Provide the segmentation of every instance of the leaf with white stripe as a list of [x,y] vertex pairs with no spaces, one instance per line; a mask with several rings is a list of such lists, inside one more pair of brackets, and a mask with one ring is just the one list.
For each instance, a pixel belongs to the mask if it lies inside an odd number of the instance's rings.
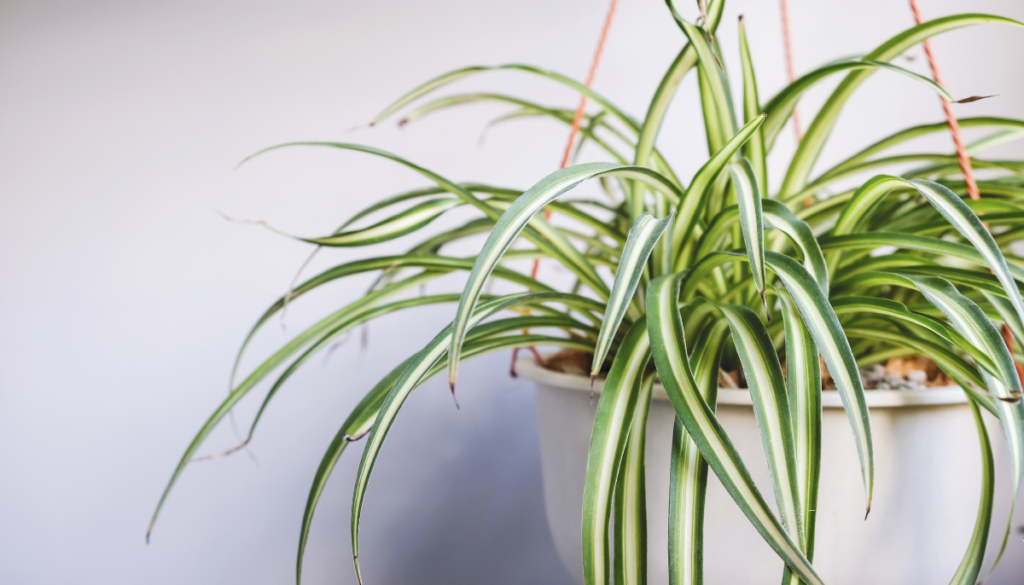
[[[351,539],[356,576],[361,581],[361,572],[358,558],[359,526],[362,504],[371,473],[385,438],[405,400],[411,392],[448,350],[454,327],[450,325],[443,330],[417,354],[400,376],[382,406],[368,437],[357,473],[352,503],[351,526]],[[563,303],[593,303],[590,299],[564,293],[521,293],[504,296],[482,304],[471,314],[466,326],[470,330],[491,315],[513,307],[527,307],[539,305],[546,302]]]
[[[746,121],[752,120],[765,110],[761,109],[758,93],[756,78],[748,43],[742,14],[739,18],[739,33],[740,53],[743,78],[743,116]],[[758,184],[767,190],[768,186],[767,175],[765,127],[761,126],[744,147],[744,154],[750,161]]]
[[627,439],[637,406],[643,372],[650,359],[650,345],[645,317],[633,324],[621,343],[599,399],[589,450],[583,502],[582,541],[584,580],[587,585],[606,585],[609,581],[611,558],[608,545],[608,526],[612,511],[613,491],[627,444]]
[[[860,84],[873,74],[878,68],[853,70],[844,78],[819,110],[800,143],[792,158],[779,195],[784,196],[795,193],[803,189],[812,170],[836,121],[846,102]],[[959,14],[931,20],[898,33],[864,57],[864,61],[888,62],[903,54],[910,48],[935,35],[960,28],[987,23],[998,23],[1024,27],[1021,23],[1005,17],[983,14]]]
[[808,585],[819,585],[823,582],[801,551],[799,545],[788,533],[771,511],[727,435],[701,394],[686,358],[685,338],[678,300],[681,282],[686,274],[674,274],[660,277],[651,282],[647,292],[648,318],[652,351],[659,375],[680,420],[718,478],[751,523],[778,554]]
[[954,327],[972,344],[981,349],[989,358],[995,366],[1001,384],[991,389],[998,399],[1008,401],[1018,401],[1021,397],[1021,384],[1014,365],[1012,357],[998,331],[979,306],[959,292],[952,284],[941,278],[909,274],[904,276],[924,295],[926,299],[949,319]]
[[[829,274],[824,255],[811,228],[805,221],[801,220],[784,204],[773,199],[762,198],[761,203],[764,226],[768,229],[781,230],[800,251],[803,257],[803,264],[814,277],[819,286],[827,294],[829,290]],[[722,210],[712,221],[702,238],[696,256],[698,260],[719,250],[723,240],[729,231],[739,219],[739,206],[734,206]]]
[[[782,304],[785,332],[787,386],[793,426],[797,495],[801,522],[801,546],[809,561],[813,561],[816,521],[816,514],[821,460],[822,390],[819,353],[812,337],[790,296],[785,291],[777,291]],[[796,585],[798,578],[786,568],[782,582]]]
[[449,210],[461,204],[459,200],[451,198],[439,198],[423,202],[371,226],[362,229],[347,231],[324,237],[314,238],[297,238],[303,241],[327,247],[347,247],[364,246],[388,241],[421,229]]
[[937,209],[942,216],[946,218],[955,229],[969,241],[982,256],[988,266],[995,274],[1002,284],[1019,317],[1024,321],[1024,302],[1005,259],[997,243],[978,217],[962,199],[946,187],[935,182],[915,179],[908,182]]
[[764,306],[769,324],[771,317],[765,297],[766,282],[764,252],[764,222],[762,210],[762,196],[753,167],[748,159],[744,157],[739,162],[729,165],[738,204],[742,234],[751,268],[755,286]]
[[615,486],[614,505],[614,558],[616,584],[641,585],[647,583],[647,519],[645,463],[646,431],[655,376],[650,374],[642,380],[625,450]]
[[[670,467],[669,510],[669,585],[698,585],[703,583],[703,537],[704,515],[708,473],[708,466],[695,443],[686,432],[679,418],[675,416]],[[720,319],[703,329],[694,344],[695,349],[689,360],[697,388],[712,413],[717,405],[718,379],[720,363],[729,327],[726,320]]]
[[987,430],[978,407],[974,402],[970,401],[971,408],[979,435],[979,443],[981,452],[982,474],[981,492],[976,521],[968,547],[960,564],[949,585],[976,585],[984,558],[992,516],[994,497],[994,459]]
[[599,374],[616,333],[630,305],[653,248],[671,222],[671,216],[658,220],[647,214],[643,214],[637,219],[629,233],[616,270],[615,277],[601,329],[594,350],[594,356],[590,375],[591,385]]
[[700,215],[706,202],[706,196],[713,181],[735,154],[751,137],[766,117],[762,114],[749,122],[730,139],[721,150],[717,152],[698,171],[680,201],[676,215],[677,219],[673,228],[673,249],[677,252],[676,269],[680,269],[685,263],[682,252],[700,219]]
[[764,111],[771,117],[764,129],[766,143],[770,149],[782,128],[789,119],[802,95],[820,81],[834,74],[859,69],[884,69],[903,75],[928,86],[946,100],[954,101],[944,88],[931,79],[887,62],[864,60],[848,60],[825,65],[802,76],[785,87],[765,105]]
[[793,425],[787,390],[777,353],[764,325],[750,309],[741,305],[719,304],[718,308],[729,322],[733,341],[742,365],[771,475],[777,503],[783,525],[794,540],[801,543],[803,539],[800,528],[802,523],[798,500]]
[[766,255],[766,263],[779,276],[796,305],[805,324],[809,329],[835,383],[849,418],[860,460],[866,500],[866,517],[870,510],[873,490],[874,470],[870,419],[858,367],[846,336],[825,294],[808,271],[797,261],[785,255],[769,251]]
[[928,300],[947,316],[953,324],[968,340],[981,348],[992,358],[1001,374],[998,378],[982,370],[982,375],[990,392],[998,398],[995,404],[1002,424],[1010,458],[1012,486],[1010,513],[1006,532],[995,563],[999,562],[1005,549],[1011,529],[1013,512],[1024,476],[1024,403],[1021,399],[1021,381],[1017,374],[1011,355],[995,327],[981,309],[972,301],[961,294],[948,282],[937,277],[907,276]]
[[449,367],[449,384],[454,387],[458,368],[459,354],[466,328],[466,324],[487,279],[511,244],[530,221],[546,204],[565,194],[588,179],[615,176],[644,182],[654,189],[671,195],[678,201],[679,191],[673,183],[655,171],[646,168],[605,163],[588,163],[567,168],[552,173],[533,186],[514,202],[498,221],[477,257],[476,262],[463,291],[453,324],[453,333],[448,361]]

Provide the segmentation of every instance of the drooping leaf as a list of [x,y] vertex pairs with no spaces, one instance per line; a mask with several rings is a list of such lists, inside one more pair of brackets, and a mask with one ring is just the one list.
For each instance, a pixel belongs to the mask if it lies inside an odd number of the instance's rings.
[[[633,324],[621,343],[599,399],[589,450],[583,502],[582,539],[584,582],[588,585],[604,585],[609,582],[611,558],[608,545],[608,526],[612,510],[612,495],[626,449],[628,436],[639,398],[643,371],[650,359],[650,345],[645,317]],[[629,551],[635,551],[637,547],[630,547]]]
[[848,341],[829,301],[812,276],[801,264],[789,257],[775,252],[766,252],[766,263],[780,277],[810,332],[835,382],[849,419],[859,454],[864,483],[867,512],[870,512],[874,477],[872,444],[869,415],[859,371]]
[[592,383],[599,373],[623,318],[632,300],[649,256],[656,243],[671,222],[671,216],[658,220],[645,213],[638,218],[630,232],[625,245],[622,251],[601,329],[594,350],[593,362],[590,374]]
[[[424,376],[448,351],[454,328],[454,324],[445,328],[414,357],[396,382],[382,405],[369,434],[358,469],[352,501],[351,536],[353,559],[357,577],[361,581],[361,572],[358,558],[359,526],[363,500],[372,470],[385,438],[406,398],[421,381]],[[571,302],[593,302],[576,295],[561,293],[520,293],[501,297],[482,304],[472,313],[466,323],[466,328],[471,329],[489,316],[509,308],[534,306],[548,302],[562,303]]]
[[[782,303],[785,330],[787,387],[793,427],[797,499],[801,524],[801,548],[809,561],[813,561],[814,546],[816,530],[817,502],[821,460],[822,392],[819,353],[812,337],[792,300],[787,293],[779,291],[779,296]],[[787,567],[784,572],[783,583],[795,583],[798,579]]]
[[[746,35],[744,19],[741,14],[739,21],[739,32],[740,54],[743,77],[743,117],[746,123],[752,120],[765,110],[761,108],[759,99],[755,72]],[[750,162],[756,178],[756,182],[766,194],[768,188],[765,133],[764,127],[757,129],[754,134],[744,147],[744,155]]]
[[647,523],[645,455],[647,423],[655,376],[649,375],[640,381],[639,394],[615,486],[614,505],[614,560],[616,584],[647,585]]
[[[876,68],[853,70],[838,86],[819,110],[800,143],[791,161],[780,191],[782,196],[799,191],[803,188],[841,110],[856,88],[878,69]],[[889,62],[920,42],[941,33],[969,26],[988,23],[998,23],[1024,27],[1020,22],[1004,17],[981,14],[958,14],[928,21],[899,33],[865,56],[863,61]]]
[[748,158],[742,158],[739,162],[729,165],[738,204],[742,233],[753,276],[754,283],[765,307],[769,322],[771,318],[765,298],[765,289],[766,283],[764,253],[764,222],[762,210],[762,197],[754,169]]
[[978,430],[981,455],[982,472],[981,493],[976,522],[968,547],[960,564],[949,585],[974,585],[977,581],[984,558],[992,516],[994,497],[994,459],[987,430],[978,407],[974,402],[970,402],[972,412]]
[[678,417],[718,478],[751,523],[786,563],[808,584],[815,585],[823,583],[800,550],[800,546],[786,531],[771,511],[721,425],[702,396],[686,359],[685,336],[678,303],[680,284],[686,274],[674,274],[660,277],[652,281],[648,289],[648,320],[652,351],[659,374]]
[[[468,278],[455,318],[450,352],[448,357],[449,369],[449,383],[454,387],[458,366],[459,354],[469,316],[488,277],[507,249],[527,224],[546,204],[573,189],[585,180],[602,176],[619,176],[645,182],[653,188],[669,193],[675,193],[678,199],[678,191],[673,184],[656,172],[642,167],[624,166],[605,163],[590,163],[559,170],[549,175],[520,196],[501,217],[485,243]],[[609,293],[605,285],[603,293],[606,299]]]
[[676,271],[683,267],[683,250],[700,219],[699,215],[706,201],[706,194],[712,182],[734,155],[752,135],[757,128],[765,119],[763,115],[748,123],[735,134],[723,148],[713,156],[698,171],[680,201],[673,228],[673,249],[677,251],[676,262]]

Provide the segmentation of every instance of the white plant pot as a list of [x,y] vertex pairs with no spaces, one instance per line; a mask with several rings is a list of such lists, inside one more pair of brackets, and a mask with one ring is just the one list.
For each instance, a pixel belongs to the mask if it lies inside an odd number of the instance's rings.
[[[823,393],[822,466],[817,514],[817,534],[813,564],[827,584],[948,584],[963,556],[975,522],[980,493],[981,467],[977,430],[962,389],[951,387],[914,391],[866,391],[873,432],[876,480],[871,515],[864,520],[864,497],[856,446],[837,392]],[[595,383],[593,398],[588,378],[544,370],[528,358],[516,363],[518,373],[535,382],[545,500],[549,524],[560,557],[579,583],[583,583],[581,559],[582,499],[589,445],[601,381]],[[749,523],[714,474],[710,472],[705,514],[704,573],[707,585],[778,585],[783,563]],[[667,546],[669,466],[674,411],[662,388],[656,386],[649,416],[646,454],[649,578],[651,585],[668,584]],[[716,413],[767,501],[774,505],[770,476],[748,391],[720,389]],[[985,570],[990,565],[1001,540],[1011,499],[1005,444],[998,421],[985,414],[996,462],[996,500]],[[1005,562],[987,585],[1023,583],[1021,535],[1013,534]],[[1015,534],[1022,522],[1015,521]]]

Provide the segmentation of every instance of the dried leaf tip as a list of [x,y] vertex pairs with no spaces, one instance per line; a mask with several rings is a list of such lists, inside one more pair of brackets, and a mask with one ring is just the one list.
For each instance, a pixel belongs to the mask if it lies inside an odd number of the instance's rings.
[[590,375],[590,385],[592,389],[599,374],[599,371],[592,371]]
[[992,94],[994,95],[980,96],[972,96],[958,100],[955,100],[951,103],[962,104],[969,103],[986,99],[994,97],[998,97],[999,94]]
[[864,519],[866,521],[871,510],[870,506],[868,507],[867,507]]
[[764,307],[767,321],[770,326],[772,320],[769,308],[767,303],[764,288],[758,291]]

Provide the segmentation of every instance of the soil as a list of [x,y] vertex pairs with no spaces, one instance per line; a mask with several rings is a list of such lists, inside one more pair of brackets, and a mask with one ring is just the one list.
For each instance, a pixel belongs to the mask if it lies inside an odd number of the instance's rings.
[[[866,389],[921,389],[956,385],[932,360],[920,355],[898,358],[892,358],[883,366],[879,364],[860,371]],[[553,371],[574,375],[587,376],[593,359],[593,354],[573,349],[567,349],[545,356],[542,366]],[[723,388],[746,388],[746,381],[741,370],[728,372],[720,371],[718,384]],[[823,360],[820,365],[824,390],[835,390],[836,386]],[[601,373],[607,373],[607,362]],[[785,374],[785,362],[782,367]]]

